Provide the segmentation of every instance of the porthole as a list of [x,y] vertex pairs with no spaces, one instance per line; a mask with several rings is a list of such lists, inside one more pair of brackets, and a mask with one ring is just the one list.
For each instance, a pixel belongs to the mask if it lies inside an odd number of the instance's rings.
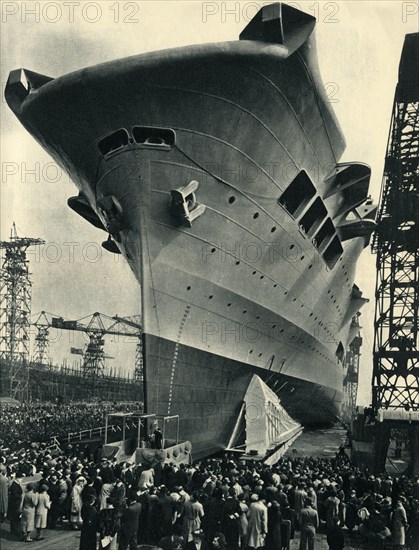
[[229,203],[232,204],[234,203],[236,199],[235,196],[230,196],[229,199]]
[[253,275],[257,274],[256,273],[256,271],[253,271]]
[[239,265],[240,263],[240,261],[236,261],[236,265]]
[[276,231],[276,227],[272,227],[271,229],[271,233],[274,233]]
[[296,245],[292,244],[289,246],[289,250],[292,250],[295,246]]
[[243,310],[243,314],[246,314],[247,312],[247,310]]
[[300,260],[304,260],[305,256],[303,256],[305,255],[301,256]]
[[227,307],[230,307],[231,305],[231,303],[229,303],[228,302]]
[[211,253],[215,253],[216,249],[217,248],[212,248],[211,251]]
[[312,265],[310,265],[309,264],[308,269],[311,269],[312,267]]
[[213,297],[213,295],[211,295],[210,294],[209,299],[212,299]]
[[274,284],[273,287],[276,288],[277,286],[277,284]]
[[259,217],[259,213],[257,212],[255,212],[253,216],[254,219],[257,219]]
[[191,286],[188,286],[187,289],[188,291],[191,290]]
[[260,279],[264,279],[264,276],[262,275],[261,274]]
[[260,318],[260,316],[257,316],[256,319],[259,320]]
[[252,354],[253,352],[253,350],[251,350],[250,349],[249,354]]

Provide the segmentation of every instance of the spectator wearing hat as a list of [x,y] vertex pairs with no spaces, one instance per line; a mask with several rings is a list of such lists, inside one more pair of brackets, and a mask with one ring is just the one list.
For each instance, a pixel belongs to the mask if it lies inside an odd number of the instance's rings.
[[308,496],[303,483],[299,483],[294,493],[294,510],[296,511],[298,524],[300,525],[301,523],[301,511],[305,505],[305,502]]
[[247,544],[247,534],[248,524],[247,513],[249,509],[246,500],[246,496],[244,492],[238,496],[239,505],[241,509],[242,513],[239,519],[239,532],[240,548],[246,548]]
[[108,507],[108,499],[111,498],[111,495],[113,491],[115,485],[115,481],[110,482],[104,482],[101,488],[99,499],[99,511]]
[[268,527],[265,545],[268,550],[277,550],[282,547],[281,542],[281,528],[282,516],[279,503],[275,500],[270,503],[268,510]]
[[220,532],[216,532],[214,536],[212,541],[211,548],[213,550],[225,550],[227,549],[226,540],[224,534]]
[[142,507],[139,501],[138,503],[135,493],[131,493],[129,499],[129,505],[125,508],[121,520],[120,539],[119,550],[127,550],[128,547],[131,550],[137,550],[137,535],[139,527],[139,519]]
[[39,490],[38,501],[36,506],[35,517],[35,527],[37,531],[37,535],[36,540],[44,540],[42,536],[42,530],[46,528],[47,526],[48,511],[50,510],[51,506],[51,501],[50,497],[48,493],[48,485],[41,485]]
[[227,545],[231,550],[236,550],[239,545],[239,538],[240,534],[239,525],[239,521],[242,514],[242,510],[236,496],[236,490],[231,486],[228,491],[228,495],[223,504],[222,513],[221,531],[225,534]]
[[398,497],[396,507],[391,518],[392,526],[392,540],[393,544],[397,545],[401,549],[405,547],[406,541],[406,531],[408,527],[407,516],[405,506],[404,508],[405,499],[402,495]]
[[259,497],[256,493],[251,496],[251,503],[247,514],[248,516],[248,547],[256,549],[265,545],[265,538],[267,531],[268,522],[267,509],[263,501],[259,500]]
[[334,521],[334,517],[339,517],[339,507],[340,501],[336,495],[336,491],[332,490],[329,497],[327,498],[325,503],[326,515],[326,532],[330,529],[335,525]]
[[[58,479],[55,474],[50,477],[49,484],[47,485],[47,489],[50,499],[50,510],[48,514],[48,520],[49,528],[54,529],[58,520],[62,514],[61,515],[60,498],[60,494],[61,492],[58,483]],[[38,486],[44,485],[41,481]]]
[[162,449],[163,447],[163,436],[160,428],[158,427],[157,426],[153,433],[154,437],[153,439],[154,441],[154,448],[157,449]]
[[94,505],[96,501],[96,497],[93,493],[89,493],[86,500],[83,504],[81,513],[82,521],[79,550],[96,550],[97,532],[99,528],[98,515],[97,509]]
[[21,533],[19,523],[21,515],[22,507],[23,493],[23,489],[21,483],[22,477],[14,476],[9,490],[8,511],[8,518],[10,522],[10,532],[18,536],[21,536]]
[[73,529],[78,530],[82,523],[82,519],[81,515],[82,505],[83,504],[81,494],[83,489],[86,482],[85,478],[81,476],[77,479],[72,491],[71,496],[71,508],[70,512],[71,514],[70,519],[71,525]]
[[58,507],[57,511],[59,520],[61,521],[66,512],[66,503],[68,500],[68,486],[61,470],[57,475],[58,479],[57,484],[59,492],[58,501]]
[[148,511],[147,514],[147,534],[149,541],[154,544],[158,542],[160,531],[160,521],[159,498],[157,494],[157,487],[151,487],[147,496]]
[[187,543],[185,547],[185,550],[207,550],[207,544],[204,538],[204,533],[202,529],[196,529],[192,534],[192,540]]
[[198,501],[199,493],[194,492],[189,500],[185,501],[182,509],[181,514],[183,518],[183,536],[186,543],[192,540],[192,533],[197,530],[201,528],[201,519],[204,514],[203,505]]
[[158,493],[158,506],[160,513],[161,518],[160,533],[160,538],[172,535],[173,528],[173,524],[176,520],[175,511],[175,500],[174,500],[166,486],[160,486]]
[[315,541],[316,531],[319,525],[319,520],[318,516],[317,511],[312,508],[311,504],[311,500],[307,498],[304,506],[301,512],[301,521],[300,544],[300,550],[306,550],[308,543],[308,550],[313,550]]
[[21,525],[24,542],[32,542],[31,535],[32,532],[35,528],[35,510],[38,503],[38,493],[35,492],[36,485],[33,483],[28,483],[26,492],[24,495],[22,508]]
[[120,517],[111,502],[109,497],[105,508],[101,509],[99,513],[99,528],[101,549],[106,550],[116,550],[117,546],[117,537],[120,527]]
[[121,518],[126,508],[126,498],[125,500],[126,490],[125,486],[119,478],[115,484],[112,491],[110,496],[110,500],[113,505],[117,511],[117,513]]

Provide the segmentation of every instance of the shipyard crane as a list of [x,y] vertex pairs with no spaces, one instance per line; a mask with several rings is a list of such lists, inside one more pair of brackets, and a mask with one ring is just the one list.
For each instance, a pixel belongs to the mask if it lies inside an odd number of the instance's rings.
[[136,346],[134,380],[141,383],[143,378],[142,365],[142,336],[140,316],[136,316],[124,318],[117,315],[113,317],[97,312],[77,320],[66,320],[60,316],[54,316],[42,310],[33,324],[37,329],[35,349],[37,353],[36,357],[42,361],[46,358],[49,344],[48,337],[50,328],[82,332],[87,334],[89,341],[84,352],[72,347],[72,353],[79,353],[83,354],[82,372],[85,377],[94,380],[100,378],[104,371],[106,356],[104,350],[104,335],[111,335],[136,338]]
[[419,471],[419,239],[419,71],[411,69],[419,64],[419,33],[406,35],[399,67],[399,76],[395,94],[376,229],[371,249],[377,256],[376,298],[373,375],[372,385],[373,407],[378,419],[375,452],[377,469],[382,472],[387,452],[391,428],[401,429],[404,424],[409,432],[412,466]]

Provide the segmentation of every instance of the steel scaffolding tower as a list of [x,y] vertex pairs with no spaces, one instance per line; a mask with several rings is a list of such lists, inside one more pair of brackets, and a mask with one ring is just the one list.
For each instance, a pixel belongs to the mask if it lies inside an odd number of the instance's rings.
[[373,380],[373,408],[419,410],[419,358],[418,335],[419,277],[419,76],[418,69],[419,33],[406,36],[399,69],[399,79],[396,90],[386,157],[379,211],[372,249],[377,255],[376,299]]
[[105,342],[104,337],[106,330],[102,321],[99,313],[94,313],[85,331],[89,338],[89,342],[85,351],[82,367],[83,375],[87,378],[99,380],[102,375],[103,375],[105,367],[105,359],[104,346]]
[[[5,251],[0,274],[0,359],[8,364],[10,369],[10,394],[12,398],[28,399],[28,385],[29,375],[28,371],[30,318],[31,304],[31,285],[29,269],[29,262],[26,257],[26,251],[31,246],[42,244],[46,241],[36,238],[20,238],[17,234],[15,223],[13,224],[9,241],[0,241],[0,249]],[[24,376],[20,373],[20,369],[26,369]]]

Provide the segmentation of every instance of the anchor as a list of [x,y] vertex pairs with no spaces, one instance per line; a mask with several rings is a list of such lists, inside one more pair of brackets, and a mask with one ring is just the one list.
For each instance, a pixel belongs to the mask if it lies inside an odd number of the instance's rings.
[[190,228],[192,227],[192,222],[197,218],[203,214],[206,208],[204,205],[197,203],[195,193],[199,186],[199,182],[192,180],[188,185],[171,191],[172,205],[172,210],[183,226]]

